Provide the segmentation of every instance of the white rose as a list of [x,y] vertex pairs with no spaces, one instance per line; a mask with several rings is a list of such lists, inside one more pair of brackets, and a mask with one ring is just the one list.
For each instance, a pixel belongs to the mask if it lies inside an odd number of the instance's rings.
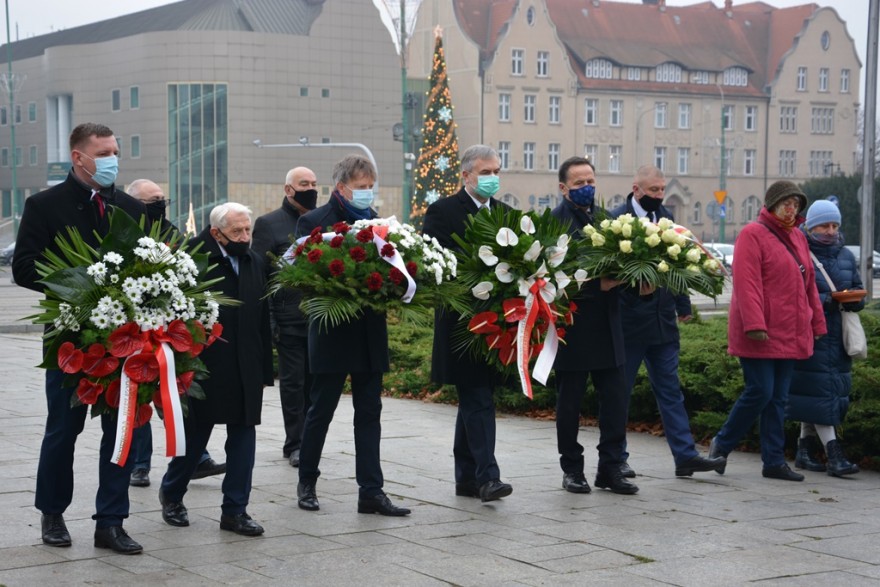
[[697,248],[692,248],[686,252],[686,258],[690,263],[698,263],[701,257],[701,251]]
[[669,271],[669,265],[664,261],[660,261],[658,264],[657,268],[659,272],[664,273]]
[[681,253],[681,248],[677,245],[673,244],[667,248],[667,254],[673,259],[677,259],[679,254]]
[[608,228],[612,222],[608,219],[604,219],[600,224],[600,228],[604,230]]
[[661,241],[661,239],[657,233],[653,233],[655,234],[651,234],[645,238],[645,243],[650,247],[655,247],[659,245]]
[[630,224],[624,224],[622,227],[621,234],[626,238],[630,238],[632,235],[632,225]]
[[619,248],[621,252],[626,253],[632,253],[632,242],[629,240],[621,240],[619,243]]
[[610,227],[611,231],[616,234],[620,234],[622,230],[622,224],[620,220],[616,219],[611,222]]
[[593,246],[597,247],[601,246],[605,244],[605,238],[600,232],[594,232],[590,237]]

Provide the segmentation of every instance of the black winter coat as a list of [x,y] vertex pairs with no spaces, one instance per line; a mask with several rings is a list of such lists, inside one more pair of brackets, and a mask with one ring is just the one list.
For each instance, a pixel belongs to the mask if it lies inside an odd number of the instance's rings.
[[[814,342],[814,352],[810,359],[796,361],[785,418],[792,420],[827,425],[837,425],[843,420],[849,405],[849,394],[852,383],[851,369],[852,359],[843,348],[841,311],[860,311],[864,306],[864,301],[845,304],[842,309],[840,304],[831,299],[831,288],[820,271],[816,268],[816,284],[823,307],[828,333]],[[863,285],[854,256],[842,243],[823,245],[815,242],[808,236],[810,248],[832,280],[837,290],[852,289],[862,289]]]
[[[321,328],[316,320],[310,320],[308,334],[309,367],[312,374],[387,372],[389,367],[388,340],[386,314],[365,309],[361,318],[326,329]],[[345,209],[339,202],[336,195],[332,195],[329,202],[302,216],[297,223],[296,237],[308,235],[317,226],[327,231],[338,222],[354,222]],[[376,217],[375,212],[371,210],[371,217]]]
[[265,300],[265,274],[260,256],[251,250],[247,256],[239,257],[239,270],[237,275],[207,227],[190,241],[192,247],[203,242],[200,252],[209,253],[209,262],[217,265],[204,276],[208,279],[224,278],[214,287],[224,295],[242,301],[238,306],[220,306],[219,322],[223,325],[222,340],[217,340],[200,355],[209,370],[209,378],[201,382],[207,397],[203,401],[205,408],[199,407],[199,414],[207,414],[213,424],[240,424],[249,426],[260,424],[264,386],[273,386],[274,380],[268,306]]

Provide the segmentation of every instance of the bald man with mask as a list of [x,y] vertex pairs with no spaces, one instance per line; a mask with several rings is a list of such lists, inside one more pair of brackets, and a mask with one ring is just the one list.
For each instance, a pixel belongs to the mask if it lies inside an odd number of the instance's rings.
[[[292,467],[299,467],[300,447],[305,415],[309,402],[310,377],[307,358],[308,323],[299,307],[302,297],[299,291],[284,288],[272,296],[270,305],[275,343],[278,354],[279,392],[285,429],[285,440],[282,453]],[[290,235],[294,233],[299,217],[316,208],[317,198],[317,181],[315,173],[307,167],[295,167],[287,172],[284,187],[284,197],[279,208],[258,218],[254,224],[253,250],[263,256],[269,277],[275,272],[272,256],[281,256],[291,245]]]

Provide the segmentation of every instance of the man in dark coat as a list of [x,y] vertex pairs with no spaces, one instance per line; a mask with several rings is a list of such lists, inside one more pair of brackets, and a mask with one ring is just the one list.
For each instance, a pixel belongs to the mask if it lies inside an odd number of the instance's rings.
[[[454,351],[453,332],[460,320],[459,314],[437,310],[435,314],[435,324],[432,361],[432,379],[441,384],[455,384],[459,400],[453,450],[455,464],[456,496],[479,497],[484,502],[500,499],[512,494],[512,485],[500,481],[500,470],[495,458],[496,423],[493,397],[495,373],[492,367],[471,357]],[[473,145],[463,153],[461,160],[462,189],[455,194],[432,203],[425,212],[424,233],[437,239],[442,246],[451,249],[459,249],[453,238],[454,233],[464,238],[467,217],[494,206],[508,207],[502,203],[492,199],[499,187],[500,160],[495,150],[485,145]]]
[[[395,506],[383,491],[384,480],[380,462],[382,376],[389,368],[386,314],[366,309],[360,318],[332,327],[322,328],[316,320],[310,320],[308,335],[309,367],[312,374],[311,405],[306,416],[300,454],[299,483],[297,489],[298,507],[313,512],[320,509],[315,487],[320,474],[319,465],[328,429],[341,396],[346,378],[350,375],[354,413],[354,429],[356,468],[356,478],[359,488],[358,512],[395,516],[409,515],[410,509]],[[297,223],[296,236],[307,236],[315,227],[327,232],[337,222],[353,223],[357,220],[375,218],[376,214],[371,208],[376,172],[370,161],[363,157],[351,155],[336,164],[333,171],[334,190],[328,203],[302,216]]]
[[[577,306],[573,324],[566,329],[565,344],[560,346],[554,365],[557,391],[556,422],[558,448],[563,475],[562,488],[573,493],[590,493],[591,489],[584,474],[583,446],[577,442],[581,406],[589,376],[599,396],[599,416],[600,440],[597,446],[599,457],[595,486],[621,494],[635,494],[639,487],[625,478],[622,469],[626,433],[627,407],[625,389],[623,335],[619,313],[618,288],[620,281],[603,277],[586,282],[574,301]],[[564,199],[551,213],[558,219],[569,224],[569,234],[580,236],[580,229],[594,221],[595,176],[593,164],[583,157],[572,157],[563,162],[558,171],[559,189]]]
[[[85,242],[95,248],[98,244],[93,232],[107,235],[110,213],[126,213],[138,221],[146,212],[144,205],[115,187],[118,164],[118,147],[112,130],[102,124],[84,123],[74,129],[70,137],[72,167],[66,181],[26,199],[18,235],[12,268],[15,281],[18,285],[37,291],[43,291],[35,266],[47,250],[61,254],[55,240],[56,235],[66,235],[68,227],[76,228]],[[65,376],[60,370],[47,370],[45,388],[48,407],[47,422],[38,465],[35,505],[42,513],[42,541],[49,546],[70,546],[71,539],[62,514],[71,503],[74,487],[73,462],[76,439],[84,427],[87,405],[70,408],[70,399],[74,389],[63,385]],[[103,434],[99,456],[99,484],[96,500],[95,546],[127,554],[141,553],[142,547],[127,535],[121,525],[129,512],[128,483],[132,465],[131,458],[123,468],[111,463],[116,431],[116,420],[110,414],[100,417]]]
[[255,428],[260,422],[264,386],[274,385],[268,305],[264,298],[266,281],[261,256],[249,248],[251,227],[250,210],[240,204],[229,202],[215,206],[210,215],[210,225],[191,241],[192,246],[202,244],[201,252],[208,252],[211,268],[204,277],[208,279],[223,278],[217,286],[221,294],[239,301],[239,305],[221,306],[219,320],[223,327],[222,337],[200,354],[209,372],[208,378],[200,383],[206,395],[204,400],[188,398],[189,411],[185,419],[186,455],[172,459],[163,478],[159,495],[164,521],[173,526],[189,526],[188,513],[182,501],[188,485],[206,447],[215,424],[225,424],[227,431],[226,449],[227,469],[222,485],[223,499],[219,528],[248,536],[261,535],[264,529],[247,514],[255,456]]
[[[692,312],[690,299],[686,294],[675,296],[667,289],[661,288],[648,295],[643,295],[631,288],[622,288],[619,295],[625,343],[627,412],[632,388],[640,365],[645,363],[662,421],[666,439],[674,458],[676,476],[692,476],[694,472],[711,471],[724,466],[727,460],[723,457],[706,458],[699,455],[691,432],[678,372],[680,346],[678,323],[690,320]],[[639,168],[633,182],[633,190],[627,197],[626,202],[611,211],[610,216],[615,218],[625,213],[639,218],[646,217],[655,223],[662,218],[673,220],[672,214],[662,205],[666,184],[663,172],[655,166],[647,165]],[[625,462],[628,455],[625,451],[623,457]]]
[[[307,360],[308,327],[306,318],[299,306],[302,298],[301,291],[285,287],[270,298],[271,316],[273,320],[275,345],[278,353],[279,393],[285,430],[285,440],[282,453],[292,467],[299,467],[301,441],[305,414],[308,408],[308,393],[310,382]],[[313,171],[305,167],[296,167],[287,172],[284,188],[285,195],[279,208],[258,218],[254,226],[253,249],[264,257],[265,265],[271,278],[275,257],[280,257],[291,245],[290,237],[294,234],[299,218],[315,208],[317,200],[317,180]]]

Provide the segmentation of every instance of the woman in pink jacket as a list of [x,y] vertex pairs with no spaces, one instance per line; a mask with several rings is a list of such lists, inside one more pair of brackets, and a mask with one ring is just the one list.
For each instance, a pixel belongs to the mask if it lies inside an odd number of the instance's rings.
[[[758,219],[744,227],[736,241],[733,271],[735,279],[729,314],[728,353],[740,358],[744,379],[744,389],[721,429],[710,443],[709,457],[727,456],[747,433],[756,419],[760,418],[760,438],[764,477],[801,482],[805,477],[789,469],[784,457],[784,414],[795,361],[812,356],[814,339],[826,334],[825,319],[815,283],[814,268],[809,255],[809,246],[803,233],[796,228],[805,220],[800,214],[806,207],[806,197],[796,185],[789,181],[778,181],[769,187]],[[723,474],[723,466],[716,471]]]

